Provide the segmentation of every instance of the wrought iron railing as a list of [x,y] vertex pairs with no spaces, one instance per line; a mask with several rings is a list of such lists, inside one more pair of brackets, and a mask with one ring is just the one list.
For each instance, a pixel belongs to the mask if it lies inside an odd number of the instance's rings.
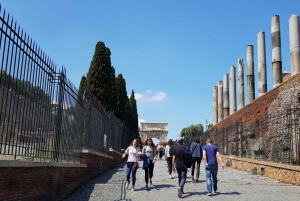
[[[206,138],[212,138],[213,144],[217,145],[221,154],[230,155],[265,161],[295,165],[300,165],[300,135],[299,131],[300,109],[298,105],[292,105],[287,107],[279,109],[269,114],[265,117],[261,119],[258,119],[252,123],[244,125],[241,121],[237,121],[220,129],[212,128],[208,130],[202,135],[197,135],[200,139],[202,145],[204,146]],[[187,138],[187,144],[190,144],[192,139],[196,136]]]
[[99,152],[106,152],[111,148],[118,150],[127,147],[136,135],[132,132],[116,119],[114,115],[107,113],[100,103],[87,90],[83,97],[79,97],[77,88],[70,82],[66,76],[66,71],[63,67],[60,71],[54,63],[20,27],[5,10],[3,11],[0,5],[0,111],[0,160],[7,159],[20,159],[36,161],[64,161],[79,162],[79,155],[82,149],[92,149]]

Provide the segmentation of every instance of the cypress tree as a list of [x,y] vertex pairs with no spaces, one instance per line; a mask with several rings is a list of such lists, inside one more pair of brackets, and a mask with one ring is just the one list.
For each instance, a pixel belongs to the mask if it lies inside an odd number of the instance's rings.
[[116,91],[116,113],[115,113],[117,118],[124,122],[126,119],[126,113],[127,115],[126,109],[126,105],[128,100],[126,88],[126,84],[125,79],[124,79],[122,74],[119,74],[115,81]]
[[137,134],[138,134],[138,119],[137,104],[136,102],[134,90],[133,89],[129,100],[129,101],[131,112],[132,123],[131,126],[131,130]]
[[110,62],[110,52],[108,48],[106,48],[104,43],[100,41],[96,45],[94,55],[89,70],[87,74],[86,82],[86,85],[90,90],[97,98],[103,106],[108,107],[109,105],[109,90],[110,82],[109,84],[110,76],[110,67],[111,69]]

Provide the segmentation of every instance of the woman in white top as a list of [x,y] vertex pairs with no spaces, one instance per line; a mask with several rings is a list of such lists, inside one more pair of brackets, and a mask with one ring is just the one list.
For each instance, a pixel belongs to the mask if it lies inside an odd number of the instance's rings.
[[128,155],[127,166],[126,170],[127,182],[127,189],[129,188],[130,180],[130,176],[132,171],[132,191],[134,191],[134,187],[136,180],[136,173],[137,169],[134,166],[135,161],[137,164],[139,161],[139,157],[141,154],[140,148],[137,146],[138,142],[137,139],[134,139],[130,145],[126,150],[122,157],[123,158],[125,158],[127,154]]
[[171,180],[172,178],[172,160],[174,148],[173,141],[171,138],[168,142],[168,145],[166,146],[165,153],[166,158],[168,167],[169,177]]
[[145,187],[147,191],[148,189],[148,182],[150,177],[150,185],[152,185],[152,179],[153,175],[154,165],[156,158],[155,159],[156,154],[156,150],[153,142],[151,138],[148,138],[145,143],[145,145],[142,150],[142,154],[144,154],[144,152],[149,159],[150,159],[150,163],[147,168],[143,169],[145,170],[145,178],[146,185]]

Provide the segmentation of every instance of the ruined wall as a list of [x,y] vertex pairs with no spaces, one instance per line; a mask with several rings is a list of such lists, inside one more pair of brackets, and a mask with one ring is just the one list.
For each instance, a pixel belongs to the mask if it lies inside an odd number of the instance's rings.
[[246,158],[284,163],[299,163],[299,125],[300,89],[300,74],[297,74],[270,91],[245,106],[217,124],[208,131],[209,136],[213,138],[213,143],[219,145],[220,153],[228,155],[233,155]]

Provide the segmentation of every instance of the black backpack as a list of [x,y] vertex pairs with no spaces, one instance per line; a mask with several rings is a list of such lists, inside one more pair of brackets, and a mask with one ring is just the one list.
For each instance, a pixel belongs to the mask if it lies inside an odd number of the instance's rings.
[[[193,161],[192,157],[192,153],[188,147],[186,147],[185,152],[184,164],[186,168],[191,168],[192,166]],[[195,150],[194,148],[193,152]]]

